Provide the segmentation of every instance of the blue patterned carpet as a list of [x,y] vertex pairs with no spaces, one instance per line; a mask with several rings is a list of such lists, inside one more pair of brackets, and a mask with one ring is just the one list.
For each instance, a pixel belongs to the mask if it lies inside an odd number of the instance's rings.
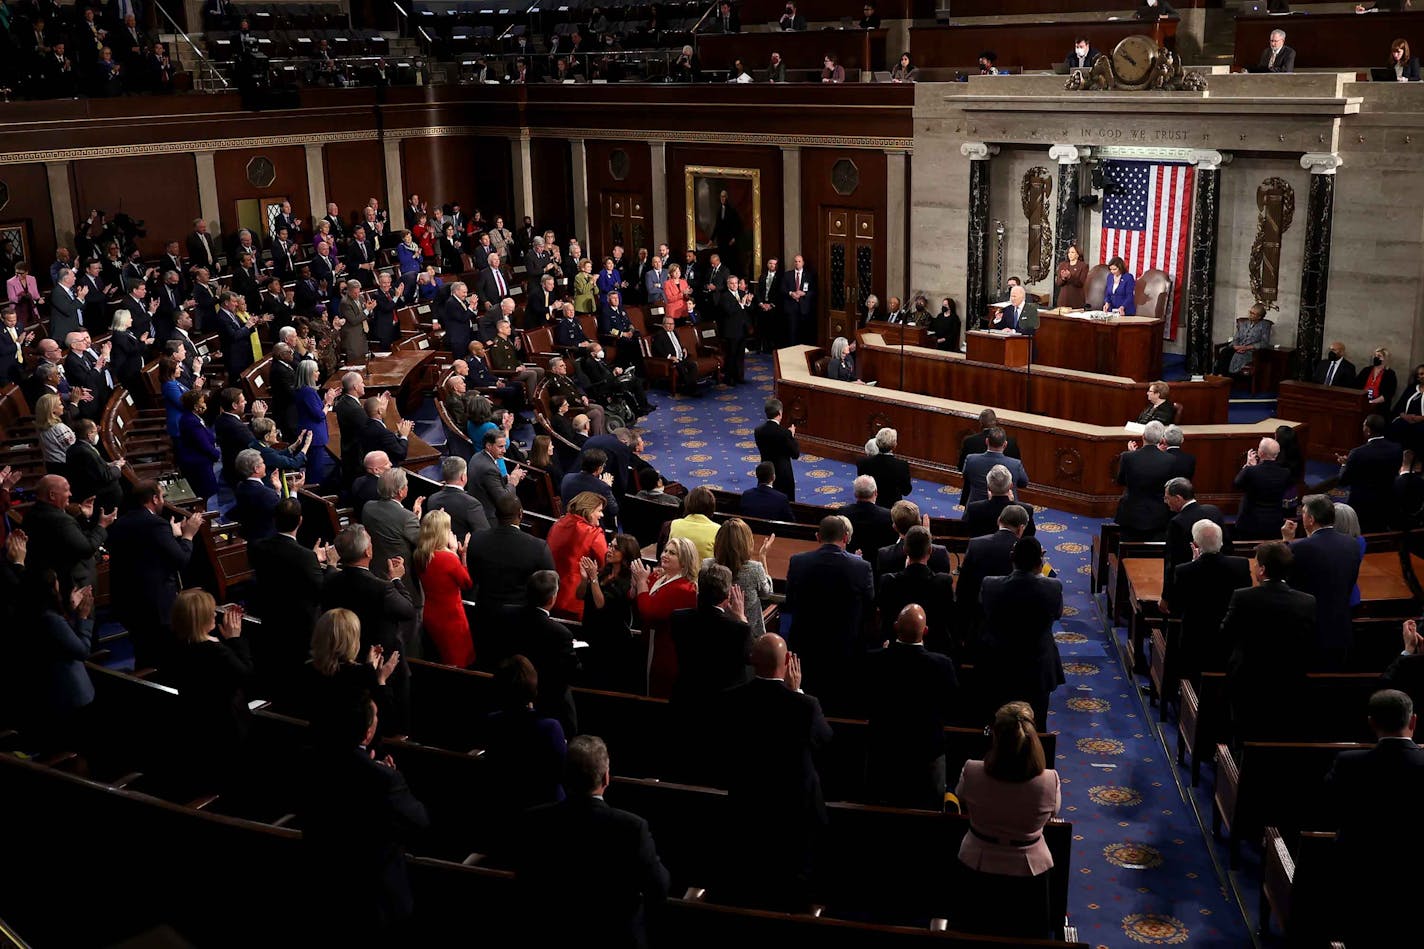
[[[1203,832],[1192,800],[1183,796],[1178,770],[1157,737],[1155,708],[1149,712],[1132,677],[1121,668],[1097,603],[1089,593],[1089,548],[1099,520],[1038,508],[1039,535],[1065,587],[1065,616],[1058,638],[1069,682],[1051,700],[1050,729],[1060,733],[1057,764],[1064,786],[1064,816],[1074,823],[1073,882],[1069,899],[1071,919],[1082,941],[1094,946],[1184,945],[1194,947],[1241,947],[1253,942],[1241,911],[1225,887],[1221,859]],[[762,402],[773,393],[770,357],[748,356],[748,384],[694,398],[652,395],[662,406],[646,420],[647,457],[670,479],[740,491],[755,484],[753,428],[763,419]],[[850,464],[804,454],[795,466],[800,500],[834,505],[850,501],[854,468]],[[911,499],[932,515],[956,516],[957,488],[918,481]],[[1209,775],[1196,796],[1200,813],[1210,816]]]

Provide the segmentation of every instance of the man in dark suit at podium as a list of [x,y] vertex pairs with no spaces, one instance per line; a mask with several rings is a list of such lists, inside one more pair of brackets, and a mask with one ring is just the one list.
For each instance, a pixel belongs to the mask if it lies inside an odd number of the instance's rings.
[[1317,364],[1311,380],[1318,384],[1355,389],[1360,387],[1357,383],[1357,370],[1353,363],[1345,358],[1346,352],[1344,343],[1338,340],[1332,342],[1326,357]]

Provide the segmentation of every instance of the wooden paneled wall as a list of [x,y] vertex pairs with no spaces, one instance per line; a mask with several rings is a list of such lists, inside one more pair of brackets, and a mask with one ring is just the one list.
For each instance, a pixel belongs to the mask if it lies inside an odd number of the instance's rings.
[[[140,248],[147,254],[161,254],[165,240],[183,237],[192,230],[192,222],[200,213],[196,169],[192,155],[174,155],[119,157],[73,163],[74,209],[79,220],[87,218],[90,210],[103,210],[111,217],[121,211],[145,223],[148,237],[139,239]],[[46,205],[36,223],[51,224],[47,197]],[[50,260],[42,260],[46,276]]]

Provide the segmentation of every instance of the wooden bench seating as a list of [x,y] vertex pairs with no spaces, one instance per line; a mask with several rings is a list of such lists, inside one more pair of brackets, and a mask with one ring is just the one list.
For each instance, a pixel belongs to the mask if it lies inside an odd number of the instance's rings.
[[1336,835],[1332,832],[1307,831],[1293,836],[1268,825],[1264,830],[1264,857],[1258,916],[1258,933],[1267,935],[1273,918],[1291,945],[1306,944],[1307,939],[1322,945],[1331,935],[1329,913],[1324,911],[1339,899],[1329,888]]
[[167,433],[164,409],[139,409],[133,396],[120,386],[113,391],[99,419],[100,444],[107,456],[114,460],[121,458],[127,462],[122,473],[132,483],[148,479],[162,479],[176,470],[172,441]]
[[[1283,740],[1311,739],[1317,741],[1368,741],[1373,739],[1367,727],[1365,712],[1369,696],[1378,688],[1379,675],[1368,673],[1312,673],[1307,675],[1305,690],[1296,704],[1299,713],[1287,734],[1273,737]],[[1225,673],[1207,672],[1202,674],[1199,692],[1188,680],[1181,681],[1176,762],[1183,765],[1190,751],[1192,784],[1199,784],[1202,762],[1211,759],[1217,745],[1229,738],[1230,714]]]
[[[23,856],[27,870],[9,883],[14,908],[6,920],[40,944],[109,945],[164,926],[196,945],[256,945],[308,939],[307,925],[325,922],[309,902],[310,884],[300,830],[173,804],[133,789],[113,786],[5,754],[0,757],[0,800],[9,812],[27,814],[6,839],[12,853]],[[694,898],[671,900],[654,922],[652,946],[714,949],[733,939],[746,944],[770,944],[772,940],[842,949],[879,949],[886,946],[929,945],[951,949],[996,949],[1003,941],[924,928],[894,927],[723,907]],[[417,909],[410,934],[412,945],[440,945],[477,923],[479,937],[493,946],[529,941],[528,921],[514,910],[518,896],[513,874],[467,862],[409,856],[409,878]],[[86,898],[84,913],[52,913],[52,896],[72,883],[76,861],[108,882]],[[1085,944],[1029,941],[1016,944],[1035,949],[1086,949]],[[236,915],[229,910],[235,901],[245,908]],[[175,892],[189,893],[180,901],[167,896]]]
[[1366,750],[1374,744],[1343,742],[1266,742],[1248,741],[1243,744],[1238,758],[1226,744],[1218,744],[1216,751],[1217,770],[1213,797],[1213,834],[1219,837],[1224,826],[1228,835],[1231,866],[1239,866],[1242,841],[1258,843],[1267,824],[1287,832],[1309,829],[1322,815],[1320,790],[1340,751]]
[[[667,700],[628,693],[575,687],[573,692],[581,730],[601,736],[608,744],[619,774],[648,777],[684,776],[688,768],[667,750],[681,725]],[[477,723],[494,708],[493,679],[488,673],[412,659],[412,735],[425,743],[460,750],[473,749],[478,741]],[[869,726],[862,719],[832,718],[831,723],[835,737],[818,762],[827,799],[867,800],[865,765]],[[953,783],[966,760],[982,757],[988,746],[982,727],[968,721],[945,729],[946,771]],[[1039,734],[1049,761],[1056,753],[1056,733]],[[717,776],[694,772],[695,780],[714,783]]]

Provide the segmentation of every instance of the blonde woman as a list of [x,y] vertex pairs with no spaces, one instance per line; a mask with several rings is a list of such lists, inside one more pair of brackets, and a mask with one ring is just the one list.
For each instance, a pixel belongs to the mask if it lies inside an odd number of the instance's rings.
[[399,662],[399,651],[385,657],[381,645],[373,645],[361,659],[361,625],[357,614],[347,609],[332,609],[321,615],[314,628],[311,641],[311,658],[307,666],[307,678],[301,693],[305,712],[319,740],[340,734],[343,715],[367,693],[376,701],[379,716],[385,720],[391,697],[387,682]]
[[669,628],[670,617],[676,610],[696,608],[697,602],[696,581],[699,561],[694,543],[686,537],[670,538],[660,557],[659,566],[650,573],[643,561],[634,562],[630,568],[633,584],[629,595],[636,601],[644,632],[653,635],[653,653],[649,675],[649,694],[667,698],[677,677],[676,656]]
[[468,668],[474,661],[474,646],[463,604],[463,593],[472,587],[466,559],[467,536],[461,541],[454,538],[448,513],[442,510],[426,512],[422,519],[414,556],[416,569],[425,597],[423,620],[425,629],[436,646],[441,663]]
[[47,470],[50,474],[64,474],[67,450],[76,442],[76,435],[70,426],[63,421],[63,404],[60,396],[54,393],[46,393],[36,402],[35,415],[36,428],[40,433],[40,439]]
[[599,304],[598,300],[596,280],[591,259],[585,258],[579,263],[579,268],[573,279],[573,301],[576,313],[583,314],[592,314],[597,312]]
[[553,612],[559,616],[582,621],[584,604],[580,592],[580,583],[583,578],[582,561],[586,558],[595,563],[602,563],[607,553],[607,542],[600,524],[605,506],[604,498],[596,493],[584,490],[571,499],[565,513],[549,530],[547,542],[560,582]]
[[716,534],[712,556],[702,561],[702,569],[715,563],[727,567],[737,584],[743,591],[746,617],[754,639],[763,635],[765,631],[762,613],[764,601],[772,595],[772,583],[766,568],[768,552],[775,540],[775,534],[768,535],[759,545],[754,545],[754,537],[749,527],[739,518],[731,518],[722,524]]
[[243,765],[241,758],[249,734],[251,718],[245,691],[254,670],[248,642],[241,637],[243,612],[236,604],[227,606],[219,626],[214,597],[200,588],[189,588],[178,594],[169,619],[177,644],[164,662],[164,670],[179,693],[180,719],[191,743],[190,773],[201,782],[219,786],[227,779],[241,773]]

